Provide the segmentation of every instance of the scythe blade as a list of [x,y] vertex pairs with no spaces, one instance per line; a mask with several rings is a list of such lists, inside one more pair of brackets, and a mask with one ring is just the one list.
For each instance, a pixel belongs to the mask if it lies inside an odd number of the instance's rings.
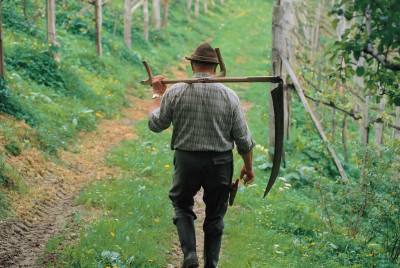
[[275,182],[279,172],[280,168],[281,161],[283,149],[284,131],[284,102],[283,85],[283,81],[280,77],[279,80],[278,87],[271,91],[272,98],[273,102],[273,107],[275,119],[275,144],[273,164],[271,174],[269,179],[268,184],[264,193],[264,198],[268,194],[272,187]]

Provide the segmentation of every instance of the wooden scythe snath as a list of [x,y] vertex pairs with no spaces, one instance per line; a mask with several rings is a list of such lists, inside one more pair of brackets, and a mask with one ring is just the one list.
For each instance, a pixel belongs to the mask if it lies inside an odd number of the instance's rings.
[[[226,73],[226,69],[219,48],[215,48],[218,58],[220,66],[220,73],[209,77],[193,78],[163,79],[162,82],[164,84],[187,83],[191,84],[196,83],[218,83],[257,82],[261,82],[278,83],[278,87],[271,91],[275,116],[275,145],[273,163],[271,174],[266,189],[264,193],[264,197],[268,194],[276,180],[279,172],[283,149],[284,131],[284,106],[283,81],[280,76],[261,76],[239,77],[225,77]],[[149,65],[147,61],[142,61],[148,74],[149,79],[140,81],[144,85],[152,85],[153,76]],[[237,181],[232,183],[229,204],[232,205],[238,188],[238,179]]]

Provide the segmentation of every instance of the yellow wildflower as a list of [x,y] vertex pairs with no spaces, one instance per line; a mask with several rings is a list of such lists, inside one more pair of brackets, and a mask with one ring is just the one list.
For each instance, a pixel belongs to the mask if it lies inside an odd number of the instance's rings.
[[152,149],[153,151],[157,150],[154,146]]
[[109,214],[111,212],[107,210],[106,213]]
[[169,165],[165,165],[165,168],[169,168],[170,166]]
[[42,43],[42,47],[45,47],[45,45],[46,44]]
[[315,245],[317,243],[313,242],[312,241],[311,245]]
[[153,221],[158,222],[159,222],[159,219],[156,219]]
[[101,118],[104,116],[99,113],[96,113],[96,117],[97,116]]
[[151,263],[154,261],[150,259],[147,261]]
[[110,235],[113,237],[116,235],[112,232],[110,232]]

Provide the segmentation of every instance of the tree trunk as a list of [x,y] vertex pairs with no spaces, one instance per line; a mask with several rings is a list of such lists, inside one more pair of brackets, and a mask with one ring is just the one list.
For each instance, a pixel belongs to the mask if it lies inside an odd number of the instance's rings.
[[159,29],[161,28],[161,23],[160,6],[160,0],[153,0],[152,13],[152,21],[154,28],[158,30]]
[[190,13],[192,4],[192,0],[188,0],[187,11],[186,16],[187,20],[190,20]]
[[199,14],[199,4],[200,0],[195,0],[195,5],[194,9],[195,13],[195,18],[198,18]]
[[165,28],[167,23],[168,16],[169,10],[170,0],[165,0],[164,5],[163,17],[162,24],[162,28]]
[[[381,146],[383,143],[383,130],[384,128],[383,123],[377,123],[379,122],[375,123],[375,130],[374,145],[377,146]],[[378,118],[380,118],[381,117],[383,112],[386,105],[386,95],[383,95],[378,106],[377,117]]]
[[[56,21],[55,4],[55,0],[46,0],[46,8],[47,28],[47,41],[53,46],[57,46],[56,31]],[[58,53],[54,53],[53,56],[56,60],[56,61],[60,62],[60,54]]]
[[145,40],[148,41],[149,37],[149,22],[148,5],[148,0],[143,0],[143,14],[144,28],[144,32]]
[[207,13],[208,12],[207,1],[208,0],[203,0],[204,12],[205,13]]
[[364,144],[368,144],[369,136],[369,96],[366,96],[365,99],[365,103],[363,115],[363,119],[361,121],[360,125],[360,129],[359,134],[360,142]]
[[124,42],[127,47],[127,48],[131,49],[132,45],[131,36],[132,29],[131,31],[132,18],[132,15],[131,10],[132,4],[131,0],[125,0],[124,3]]
[[4,57],[3,43],[2,26],[2,20],[1,7],[2,1],[0,1],[0,74],[3,79],[5,79],[5,74]]
[[102,43],[101,39],[102,23],[102,0],[95,0],[95,35],[96,51],[99,57],[102,57],[103,53],[102,52]]

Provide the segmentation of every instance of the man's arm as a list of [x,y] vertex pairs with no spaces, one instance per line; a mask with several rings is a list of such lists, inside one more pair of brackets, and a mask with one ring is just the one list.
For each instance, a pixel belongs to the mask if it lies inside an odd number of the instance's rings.
[[[244,162],[244,164],[240,172],[240,179],[244,179],[244,183],[247,184],[249,184],[253,182],[255,177],[255,174],[253,170],[253,149],[251,149],[247,154],[243,155],[241,155]],[[245,177],[243,176],[246,175]]]
[[[154,94],[158,94],[162,96],[165,92],[167,88],[167,86],[166,85],[162,83],[162,79],[164,79],[164,77],[160,75],[156,75],[158,76],[153,77],[152,84]],[[154,111],[160,107],[161,103],[161,98],[160,98],[157,97],[153,99],[149,110],[149,115],[153,113],[153,111]]]

